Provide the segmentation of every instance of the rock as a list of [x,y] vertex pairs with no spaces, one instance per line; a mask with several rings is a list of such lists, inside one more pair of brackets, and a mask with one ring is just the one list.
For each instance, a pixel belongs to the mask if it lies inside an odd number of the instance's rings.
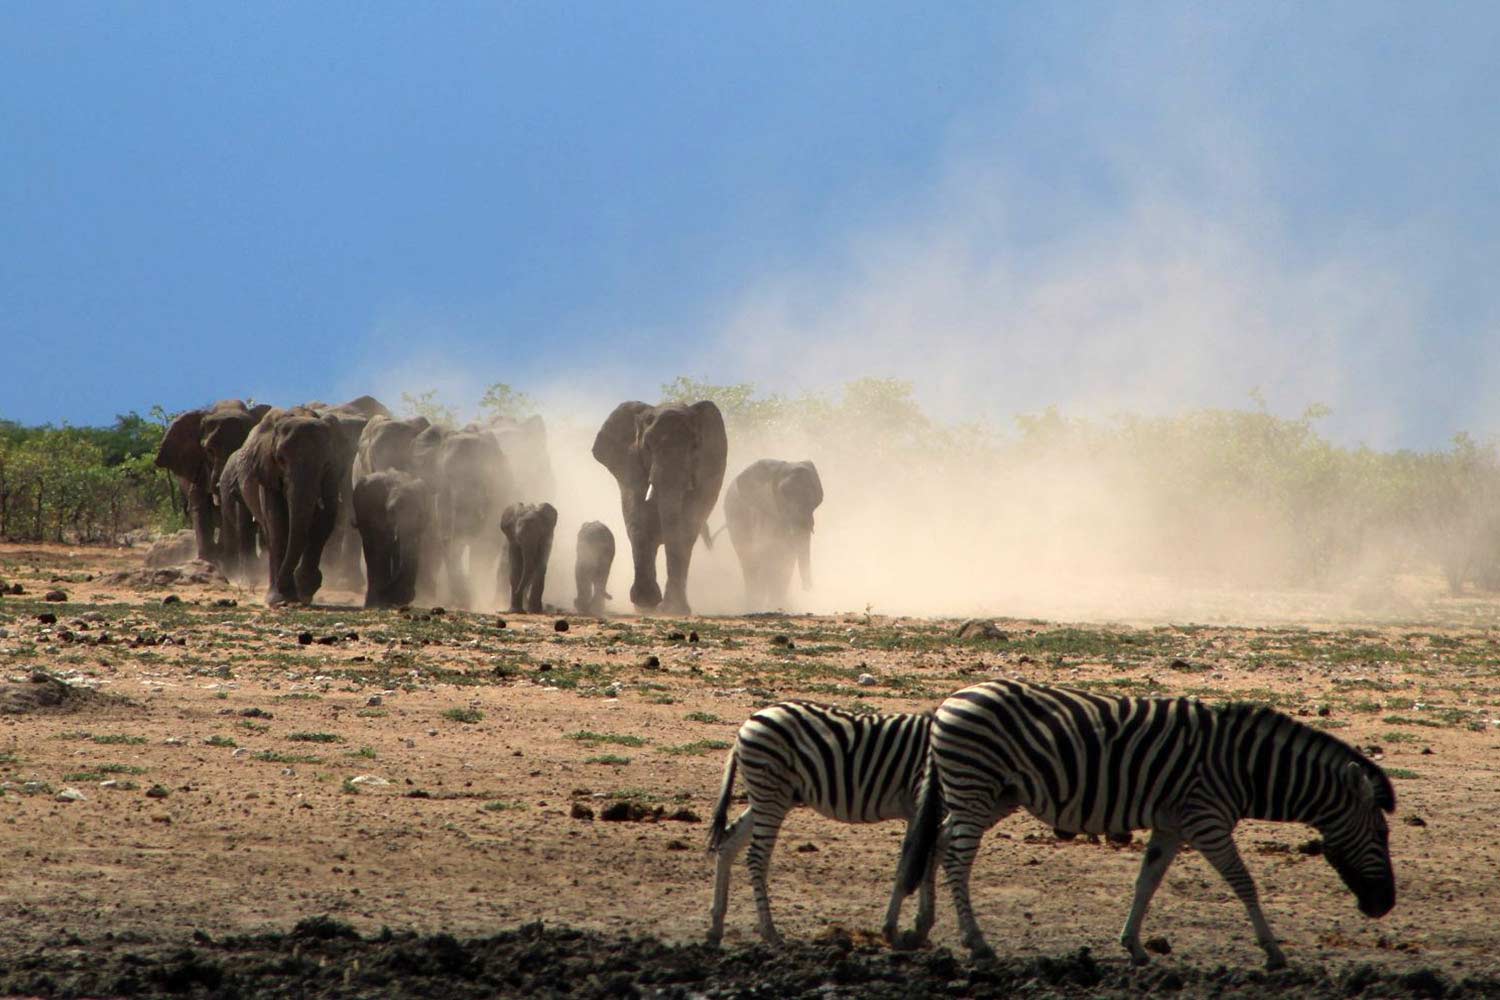
[[667,636],[667,641],[683,641],[687,638],[684,633],[680,631],[672,631]]
[[167,594],[162,600],[163,605],[181,604],[181,597],[175,594]]
[[661,665],[659,657],[655,655],[648,655],[643,661],[642,666],[646,669],[659,669]]
[[667,820],[690,823],[697,823],[702,822],[701,817],[692,810],[683,806],[665,817]]
[[274,718],[273,714],[256,707],[250,707],[239,711],[238,715],[243,718],[253,718],[270,719]]
[[55,800],[59,802],[73,802],[86,800],[84,794],[75,788],[70,787],[66,787],[56,794]]
[[570,626],[567,620],[559,618],[554,622],[554,630],[560,633],[568,631]]
[[595,817],[594,811],[586,805],[576,801],[572,803],[570,814],[571,818],[575,819],[592,821]]
[[350,779],[351,784],[356,785],[377,787],[391,784],[388,780],[378,776],[372,775],[361,775]]
[[56,614],[49,612],[44,612],[37,615],[36,619],[40,624],[47,625],[55,624],[58,620]]
[[1322,840],[1314,838],[1298,845],[1297,850],[1299,853],[1307,856],[1321,856],[1324,852],[1324,846]]
[[963,640],[978,639],[1003,641],[1009,639],[1009,634],[996,626],[991,620],[969,619],[961,623],[956,630],[956,637]]
[[870,687],[878,684],[878,680],[873,674],[863,673],[857,677],[857,685],[865,687]]
[[152,543],[145,556],[144,564],[147,569],[154,569],[176,566],[194,560],[197,554],[197,546],[195,534],[191,529],[185,529],[160,539]]
[[303,631],[296,637],[300,645],[310,645],[313,641],[313,636],[311,632]]
[[688,633],[688,643],[697,643],[700,641],[698,633],[695,630]]
[[683,841],[676,839],[672,839],[666,845],[666,850],[673,851],[686,851],[691,850],[691,846]]
[[1428,825],[1424,819],[1417,815],[1412,814],[1406,817],[1404,821],[1407,825],[1415,827],[1425,827]]
[[367,700],[366,704],[370,707],[377,707],[383,704],[383,698],[379,695],[372,695]]
[[250,756],[251,752],[248,748],[241,747],[234,750],[231,755],[234,758],[241,758]]
[[54,589],[46,592],[43,597],[43,600],[49,602],[67,602],[68,596],[64,591]]
[[507,629],[507,623],[504,618],[497,618],[495,623],[495,627],[499,629]]
[[814,844],[810,842],[805,842],[795,849],[797,853],[815,853],[819,852],[819,848]]
[[773,636],[770,641],[772,646],[790,649],[795,649],[795,643],[789,636],[782,634],[778,634]]
[[315,640],[317,644],[326,645],[332,645],[336,644],[340,641],[340,637],[336,635],[325,635],[319,637]]
[[430,608],[429,614],[435,616],[445,615],[447,613],[445,608],[441,606]]
[[145,792],[145,796],[152,799],[164,799],[169,797],[170,793],[168,789],[160,784],[154,784]]

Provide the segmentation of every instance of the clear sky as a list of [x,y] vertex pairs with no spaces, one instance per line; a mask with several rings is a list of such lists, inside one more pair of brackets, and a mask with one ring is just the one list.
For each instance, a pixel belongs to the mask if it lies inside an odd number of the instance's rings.
[[1500,433],[1500,14],[1495,4],[1348,4],[394,3],[6,3],[0,18],[0,417],[92,423],[160,402],[172,410],[232,395],[287,402],[436,386],[460,396],[501,380],[553,399],[646,397],[677,373],[800,392],[864,374],[909,376],[925,402],[944,415],[1004,417],[1054,403],[1079,413],[1245,404],[1257,388],[1279,413],[1326,402],[1335,437],[1383,446],[1441,444],[1454,430]]

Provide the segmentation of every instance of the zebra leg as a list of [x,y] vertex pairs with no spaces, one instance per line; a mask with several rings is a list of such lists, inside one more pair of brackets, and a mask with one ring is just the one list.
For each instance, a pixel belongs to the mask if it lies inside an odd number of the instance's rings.
[[970,950],[974,961],[994,959],[994,949],[987,943],[973,913],[969,886],[972,864],[986,827],[975,823],[950,819],[945,828],[947,835],[947,846],[942,858],[945,874],[953,894],[962,941]]
[[779,804],[757,803],[752,799],[753,824],[748,859],[752,885],[755,894],[761,937],[771,946],[783,945],[783,939],[775,927],[771,914],[768,886],[769,862],[787,808]]
[[1257,941],[1266,953],[1266,970],[1276,970],[1286,967],[1286,960],[1260,907],[1256,887],[1235,846],[1232,837],[1232,827],[1216,819],[1189,832],[1189,843],[1202,854],[1231,887],[1244,905],[1255,932]]
[[1154,829],[1148,843],[1136,884],[1134,899],[1119,941],[1129,952],[1134,965],[1144,965],[1150,960],[1140,941],[1140,928],[1149,904],[1180,847],[1180,837],[1177,832]]
[[716,852],[716,873],[714,894],[711,912],[711,924],[707,939],[709,945],[717,946],[722,939],[724,923],[727,906],[731,871],[734,861],[749,841],[753,822],[752,810],[747,809],[730,826]]

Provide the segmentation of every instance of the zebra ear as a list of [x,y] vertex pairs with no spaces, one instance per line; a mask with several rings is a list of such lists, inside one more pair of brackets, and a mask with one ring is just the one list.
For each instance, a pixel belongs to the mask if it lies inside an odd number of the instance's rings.
[[1375,797],[1375,788],[1365,768],[1360,762],[1351,760],[1344,767],[1344,779],[1347,786],[1360,802],[1366,805],[1373,804]]

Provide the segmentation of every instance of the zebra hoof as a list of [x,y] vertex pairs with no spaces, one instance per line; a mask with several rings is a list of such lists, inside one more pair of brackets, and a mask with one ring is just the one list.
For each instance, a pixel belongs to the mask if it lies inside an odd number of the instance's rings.
[[888,939],[893,950],[900,951],[914,951],[920,949],[925,942],[927,936],[916,931],[908,930],[899,933]]

